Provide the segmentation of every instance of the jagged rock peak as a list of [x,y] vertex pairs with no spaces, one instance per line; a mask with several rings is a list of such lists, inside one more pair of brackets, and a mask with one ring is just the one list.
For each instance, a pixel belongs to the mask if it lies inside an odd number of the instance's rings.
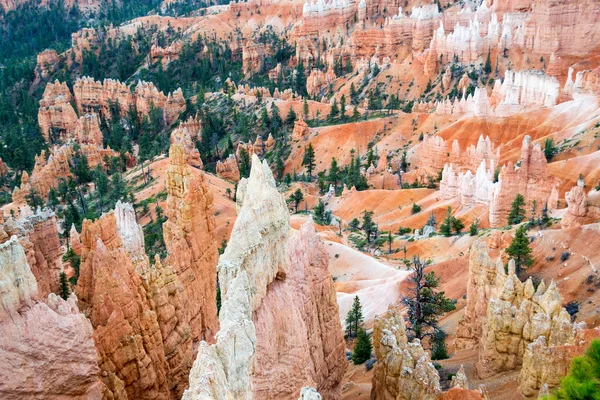
[[116,220],[117,229],[121,238],[122,243],[132,256],[141,256],[145,254],[144,245],[144,239],[142,227],[137,223],[135,211],[133,207],[130,203],[124,203],[119,200],[116,204],[114,211]]
[[222,297],[222,305],[219,317],[221,328],[212,347],[202,341],[190,375],[190,387],[184,394],[183,400],[202,399],[250,399],[272,398],[296,400],[304,386],[315,386],[325,397],[336,399],[341,395],[339,384],[346,369],[345,348],[332,279],[328,272],[328,259],[324,246],[318,237],[311,221],[304,224],[301,229],[290,234],[289,214],[283,195],[277,192],[272,174],[267,164],[254,157],[250,177],[241,181],[238,195],[241,199],[238,217],[235,222],[228,246],[219,261],[218,266]]
[[10,318],[10,316],[15,314],[23,306],[27,306],[32,305],[37,295],[38,288],[36,280],[28,264],[24,249],[19,242],[16,236],[12,236],[9,240],[4,243],[0,244],[0,278],[0,300],[3,306],[0,310],[0,322]]
[[8,240],[0,245],[0,334],[0,358],[2,366],[0,370],[0,398],[8,400],[27,399],[73,400],[78,399],[100,400],[103,396],[104,388],[98,378],[98,359],[92,338],[92,328],[88,319],[78,311],[77,300],[74,294],[66,301],[51,292],[45,303],[37,299],[37,287],[36,280],[29,266],[25,252],[15,235]]
[[[253,312],[267,292],[267,285],[272,282],[277,274],[285,276],[287,261],[286,256],[289,227],[289,215],[287,205],[284,198],[277,190],[274,177],[266,161],[261,162],[257,155],[252,156],[252,166],[249,178],[240,180],[237,195],[239,211],[230,239],[229,245],[219,260],[219,278],[221,283],[222,295],[226,295],[232,279],[236,277],[242,271],[246,271],[250,282],[256,283],[256,291],[251,299]],[[260,270],[254,267],[258,264],[264,266]]]

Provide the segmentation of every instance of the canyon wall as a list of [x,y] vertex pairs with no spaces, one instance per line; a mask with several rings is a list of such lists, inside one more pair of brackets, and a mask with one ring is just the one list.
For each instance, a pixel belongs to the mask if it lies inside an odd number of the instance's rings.
[[168,254],[165,263],[173,267],[182,283],[185,294],[189,302],[187,308],[191,318],[190,323],[192,339],[195,345],[201,340],[212,342],[214,336],[219,329],[216,306],[216,282],[217,276],[216,267],[219,256],[215,233],[216,226],[214,216],[213,194],[202,172],[198,174],[192,174],[186,160],[185,151],[177,144],[173,144],[170,149],[166,183],[167,191],[166,209],[165,213],[167,220],[163,225],[164,240]]
[[229,398],[263,398],[298,399],[302,387],[312,385],[326,398],[340,398],[340,381],[346,369],[345,346],[342,334],[333,282],[327,268],[328,260],[323,244],[318,237],[311,222],[305,223],[300,230],[290,233],[289,216],[284,197],[278,193],[270,167],[253,155],[250,177],[240,181],[237,194],[238,212],[229,243],[219,262],[218,268],[222,299],[222,305],[219,317],[221,328],[213,345],[202,342],[190,376],[190,387],[183,396],[186,400],[204,398],[224,399]]
[[[126,116],[132,111],[136,111],[140,119],[148,115],[153,106],[159,108],[166,126],[172,124],[186,108],[185,101],[181,88],[166,95],[162,92],[152,83],[139,81],[132,91],[125,83],[111,79],[105,79],[102,83],[89,77],[83,77],[77,79],[73,86],[73,96],[65,83],[58,82],[48,83],[40,102],[40,108],[38,112],[38,121],[43,134],[47,141],[54,142],[58,140],[65,142],[71,139],[78,139],[77,130],[90,130],[85,126],[92,121],[81,120],[79,129],[77,113],[82,118],[88,114],[93,115],[102,115],[109,120],[113,112],[118,111],[121,116]],[[101,144],[95,135],[94,144]],[[99,132],[99,128],[92,127],[94,132]]]
[[78,399],[99,400],[103,398],[104,388],[98,377],[97,355],[92,338],[92,327],[88,319],[79,312],[74,294],[66,301],[52,293],[46,299],[39,295],[36,280],[30,268],[26,254],[17,237],[13,237],[0,245],[0,285],[2,289],[0,294],[0,357],[2,364],[0,371],[0,397],[7,400],[28,399],[42,399],[57,400]]
[[476,145],[470,145],[465,150],[461,150],[459,143],[456,139],[450,144],[441,137],[436,135],[425,135],[422,142],[408,153],[408,161],[413,165],[417,167],[416,171],[423,179],[429,176],[436,177],[440,171],[444,169],[446,164],[452,164],[454,169],[458,172],[457,168],[463,171],[471,170],[476,171],[483,162],[492,166],[492,171],[499,162],[500,154],[500,149],[494,149],[494,146],[489,138],[480,135]]
[[529,136],[525,136],[523,140],[520,163],[518,167],[511,162],[501,168],[497,183],[494,187],[491,197],[489,219],[491,227],[498,227],[506,225],[508,215],[516,194],[521,194],[526,199],[526,209],[531,209],[531,204],[535,199],[539,210],[546,206],[551,210],[556,209],[558,200],[557,179],[549,174],[546,158],[539,142],[534,144]]
[[[57,188],[61,179],[67,180],[73,177],[71,170],[73,159],[76,155],[73,144],[57,146],[49,149],[48,153],[44,149],[39,155],[35,157],[35,166],[30,177],[25,170],[22,176],[20,187],[15,187],[12,194],[12,199],[15,204],[25,204],[27,196],[34,190],[36,195],[46,198],[51,188]],[[107,167],[104,163],[105,157],[111,158],[119,155],[119,153],[114,151],[109,147],[105,148],[92,144],[81,144],[79,147],[79,154],[83,155],[87,158],[90,169],[100,166],[102,169]]]
[[[521,157],[517,166],[510,162],[501,168],[498,177],[498,182],[494,182],[495,166],[495,161],[499,159],[499,153],[494,157],[481,157],[491,152],[471,151],[469,157],[469,163],[481,161],[476,171],[469,166],[446,164],[443,169],[440,184],[441,197],[446,200],[459,198],[461,206],[470,206],[474,204],[483,204],[489,206],[489,221],[491,227],[498,227],[507,225],[511,206],[517,194],[521,194],[525,200],[525,209],[529,213],[535,200],[538,214],[546,205],[549,210],[556,209],[558,198],[557,186],[559,181],[549,174],[546,158],[539,143],[532,144],[530,136],[525,136],[522,146]],[[454,154],[460,154],[454,149],[444,157],[445,142],[436,136],[430,144],[431,139],[424,140],[415,153],[422,156],[417,159],[424,163],[424,170],[431,169],[431,165],[438,166],[441,160],[458,159]]]
[[39,298],[45,298],[51,293],[59,294],[59,280],[60,274],[63,270],[62,255],[62,251],[57,226],[57,220],[55,214],[46,209],[42,211],[38,210],[32,215],[26,216],[17,221],[10,219],[5,222],[4,229],[8,235],[17,235],[20,243],[24,248],[29,266],[36,280],[38,289],[37,291]]
[[[76,289],[82,309],[89,317],[94,329],[93,337],[98,354],[102,380],[114,399],[134,399],[179,398],[187,387],[189,371],[194,357],[193,334],[198,328],[193,327],[191,321],[199,319],[197,315],[192,315],[189,307],[193,305],[185,286],[189,282],[181,280],[174,268],[168,265],[163,266],[158,258],[152,264],[145,253],[142,228],[136,222],[133,207],[119,202],[115,209],[93,222],[85,220],[81,231],[82,249],[80,275]],[[202,292],[195,295],[206,296],[208,301],[215,301],[215,293]]]

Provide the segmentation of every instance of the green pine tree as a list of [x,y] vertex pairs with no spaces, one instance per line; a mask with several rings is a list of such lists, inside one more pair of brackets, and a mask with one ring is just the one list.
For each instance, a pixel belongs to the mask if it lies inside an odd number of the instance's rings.
[[492,70],[491,61],[491,54],[489,49],[488,48],[488,53],[486,61],[484,68],[484,72],[489,75],[490,74]]
[[511,209],[508,216],[508,222],[510,225],[517,224],[521,223],[525,218],[525,202],[524,198],[521,194],[517,194],[511,205]]
[[446,212],[446,216],[441,226],[440,227],[440,231],[444,236],[448,237],[452,235],[452,230],[454,222],[454,218],[452,215],[452,211],[451,207],[448,207]]
[[340,172],[336,158],[332,158],[330,166],[329,173],[327,178],[330,184],[334,186],[335,189],[337,189],[337,185],[339,181],[340,177]]
[[438,319],[444,314],[455,309],[454,302],[445,296],[445,293],[437,291],[441,279],[432,271],[425,273],[426,263],[421,261],[419,256],[415,255],[411,266],[413,273],[407,280],[411,285],[408,295],[403,297],[402,301],[408,310],[408,321],[410,325],[406,331],[410,338],[417,338],[421,340],[425,337],[431,336],[439,329],[438,324]]
[[67,300],[70,294],[70,290],[68,281],[65,273],[64,271],[60,273],[59,278],[59,282],[60,296],[65,300]]
[[475,220],[470,226],[469,228],[469,232],[470,236],[474,236],[478,235],[478,230],[479,220]]
[[522,271],[533,264],[532,250],[529,246],[529,240],[526,233],[526,227],[523,225],[518,228],[510,245],[506,250],[507,255],[512,258],[515,262],[517,276],[520,276]]
[[249,155],[245,148],[241,148],[240,153],[240,166],[239,164],[240,176],[241,178],[245,178],[249,177],[250,172],[251,168],[251,163]]
[[348,338],[356,337],[358,331],[360,327],[361,329],[363,322],[362,306],[358,297],[359,296],[355,296],[353,304],[346,317],[346,334]]
[[312,179],[312,173],[315,167],[315,153],[313,148],[312,143],[309,143],[307,147],[305,147],[305,150],[302,162],[302,166],[306,167],[308,173],[310,178]]
[[301,203],[304,198],[302,191],[299,188],[291,195],[289,200],[294,204],[295,209],[295,213],[297,213],[299,204]]
[[432,344],[431,357],[432,360],[441,360],[449,358],[447,350],[446,342],[445,341],[446,337],[446,333],[441,329],[437,329],[434,333],[431,339]]
[[357,341],[352,357],[353,363],[356,365],[361,364],[370,359],[372,350],[371,340],[369,336],[363,328],[360,328],[357,334]]
[[363,219],[361,228],[365,234],[367,243],[371,243],[371,236],[377,233],[377,226],[373,220],[374,213],[371,211],[366,211],[366,209],[363,213]]

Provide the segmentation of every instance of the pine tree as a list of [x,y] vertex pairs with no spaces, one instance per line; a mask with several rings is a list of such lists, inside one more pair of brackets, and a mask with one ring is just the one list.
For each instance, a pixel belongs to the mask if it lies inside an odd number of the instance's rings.
[[488,53],[486,61],[484,68],[484,72],[489,75],[490,74],[492,70],[491,61],[491,54],[489,49],[488,48]]
[[299,204],[301,203],[304,198],[302,191],[298,188],[290,197],[290,201],[294,204],[295,209],[295,213],[297,213]]
[[335,189],[337,189],[337,185],[339,181],[340,177],[339,176],[340,173],[338,165],[337,160],[333,157],[331,161],[328,177],[328,180],[330,184],[334,186]]
[[445,341],[446,337],[446,333],[441,329],[437,329],[434,333],[431,340],[432,344],[431,357],[432,360],[441,360],[449,358],[447,350],[446,342]]
[[446,216],[441,226],[440,227],[440,231],[443,235],[447,237],[451,236],[454,221],[454,217],[452,215],[452,211],[451,207],[448,207],[446,212]]
[[460,220],[461,219],[455,218],[453,220],[453,228],[456,234],[460,234],[462,230],[463,228],[464,230],[464,223]]
[[529,246],[529,240],[526,233],[526,227],[523,225],[518,228],[510,245],[506,250],[507,255],[512,258],[515,262],[517,276],[520,276],[522,271],[533,264],[532,250]]
[[302,165],[307,168],[307,172],[308,172],[310,178],[312,179],[312,173],[314,169],[315,165],[315,155],[313,147],[311,143],[310,142],[306,148],[305,146],[305,150],[302,162]]
[[241,178],[245,178],[249,177],[250,172],[251,168],[251,164],[249,155],[245,148],[242,147],[240,151],[240,164],[239,168],[240,172],[240,176]]
[[391,255],[392,251],[393,236],[391,232],[392,231],[389,231],[386,239],[388,243],[389,247],[388,253],[390,253]]
[[60,296],[65,300],[67,300],[70,294],[70,290],[68,281],[65,272],[63,272],[65,271],[61,272],[59,276],[59,280]]
[[508,216],[508,222],[510,225],[514,224],[518,224],[522,222],[525,218],[525,202],[524,198],[521,194],[517,194],[511,205],[511,209]]
[[275,166],[275,170],[278,181],[279,180],[283,179],[282,178],[285,167],[282,156],[280,151],[277,151],[276,155]]
[[299,62],[296,69],[295,90],[299,95],[304,96],[307,94],[306,87],[306,79],[304,66],[302,62]]
[[554,139],[550,138],[546,138],[544,142],[544,153],[545,157],[548,162],[553,158],[558,151],[558,150],[555,145]]
[[475,220],[470,226],[469,228],[469,232],[470,236],[475,236],[478,234],[478,230],[479,220]]
[[334,99],[329,116],[329,119],[332,120],[336,118],[338,116],[339,112],[337,101],[337,100],[335,97]]
[[352,357],[353,363],[356,365],[363,363],[371,358],[372,347],[370,337],[363,328],[359,328],[357,335],[357,341]]
[[367,243],[370,243],[371,239],[371,235],[372,235],[377,232],[377,226],[374,222],[372,218],[374,213],[371,211],[365,211],[367,210],[363,211],[363,219],[361,228],[365,234]]
[[357,94],[354,83],[351,83],[350,92],[350,100],[353,105],[356,105],[357,101]]
[[342,95],[340,99],[340,114],[342,121],[345,121],[346,119],[346,99],[345,95]]
[[286,118],[286,123],[290,124],[288,125],[293,125],[297,118],[296,114],[293,108],[294,107],[290,107]]
[[355,296],[353,304],[346,317],[346,334],[349,339],[356,336],[358,331],[360,327],[361,329],[363,322],[362,306],[358,297],[359,296]]
[[445,293],[435,291],[439,286],[439,279],[433,271],[425,273],[426,264],[420,260],[419,256],[414,255],[411,268],[413,272],[408,280],[411,285],[410,294],[402,299],[403,304],[407,306],[408,310],[408,320],[410,324],[407,334],[412,338],[417,338],[421,340],[425,337],[433,335],[438,328],[438,319],[445,313],[455,309],[454,302],[445,297]]
[[305,99],[304,97],[303,104],[303,110],[304,118],[306,119],[308,116],[309,112],[309,108],[306,97]]
[[318,204],[314,207],[313,211],[314,217],[315,222],[320,225],[327,225],[330,223],[331,217],[330,212],[326,212],[325,205],[321,199],[319,199]]

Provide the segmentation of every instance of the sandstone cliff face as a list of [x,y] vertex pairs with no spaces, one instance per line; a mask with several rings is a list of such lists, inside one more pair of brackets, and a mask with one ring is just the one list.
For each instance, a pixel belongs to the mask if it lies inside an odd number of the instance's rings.
[[166,185],[168,193],[166,211],[167,220],[163,225],[164,239],[168,254],[166,264],[171,265],[177,273],[189,302],[187,306],[191,318],[190,322],[192,338],[195,344],[201,340],[212,342],[215,334],[218,330],[218,323],[216,305],[216,267],[219,256],[215,234],[213,195],[202,173],[193,177],[186,161],[185,152],[181,146],[172,144],[169,154],[170,163],[168,168]]
[[[74,149],[72,144],[59,146],[55,146],[47,153],[44,149],[35,159],[34,169],[30,177],[24,172],[22,178],[20,187],[14,189],[12,197],[13,201],[17,204],[24,204],[27,196],[33,188],[37,194],[43,198],[47,196],[50,189],[58,187],[59,182],[62,178],[66,180],[72,176],[71,167],[72,160],[75,155]],[[98,166],[105,168],[104,161],[105,157],[114,157],[120,154],[109,148],[107,148],[94,144],[80,144],[80,150],[81,154],[85,155],[91,168]]]
[[187,386],[187,377],[193,358],[191,315],[188,308],[190,303],[182,282],[172,267],[162,265],[158,259],[152,265],[145,253],[142,229],[135,220],[135,213],[130,205],[117,203],[116,209],[94,222],[85,220],[81,232],[82,245],[81,272],[76,291],[81,301],[81,307],[89,316],[94,328],[94,342],[99,355],[99,362],[102,379],[114,399],[134,399],[179,398]]
[[7,400],[18,399],[49,399],[53,400],[76,399],[99,400],[103,398],[103,387],[98,378],[97,355],[93,344],[91,323],[77,309],[77,300],[73,295],[66,301],[53,294],[48,297],[47,303],[37,300],[38,294],[36,280],[29,267],[24,249],[14,235],[10,240],[0,245],[0,286],[2,290],[0,294],[0,357],[2,364],[0,371],[0,397]]
[[24,218],[18,222],[18,232],[19,240],[27,255],[28,263],[37,282],[38,290],[38,295],[42,298],[46,298],[51,292],[59,294],[59,279],[60,273],[63,269],[62,258],[62,251],[59,237],[57,229],[57,222],[54,213],[48,210],[40,211],[38,210],[35,214]]
[[535,199],[539,209],[543,208],[546,204],[549,209],[555,209],[557,206],[558,194],[556,190],[556,180],[549,175],[547,162],[542,149],[539,143],[532,144],[530,136],[525,136],[522,147],[520,165],[516,168],[511,161],[503,167],[499,175],[498,184],[494,186],[490,204],[490,226],[495,227],[506,225],[509,211],[516,194],[522,194],[529,206]]
[[290,236],[289,216],[283,196],[278,193],[269,166],[254,156],[250,178],[241,180],[237,194],[239,211],[228,246],[219,262],[219,278],[223,300],[220,316],[221,327],[214,345],[201,344],[198,355],[190,376],[190,388],[184,395],[184,399],[272,398],[297,399],[303,386],[311,384],[326,398],[340,398],[339,384],[346,367],[344,344],[332,280],[327,270],[327,254],[310,221]]
[[421,345],[418,338],[409,343],[405,330],[405,322],[399,310],[391,307],[381,316],[377,316],[374,323],[372,339],[375,354],[378,361],[375,365],[372,383],[371,399],[376,400],[414,399],[432,400],[437,399],[442,392],[439,381],[439,375],[430,359],[429,355]]

